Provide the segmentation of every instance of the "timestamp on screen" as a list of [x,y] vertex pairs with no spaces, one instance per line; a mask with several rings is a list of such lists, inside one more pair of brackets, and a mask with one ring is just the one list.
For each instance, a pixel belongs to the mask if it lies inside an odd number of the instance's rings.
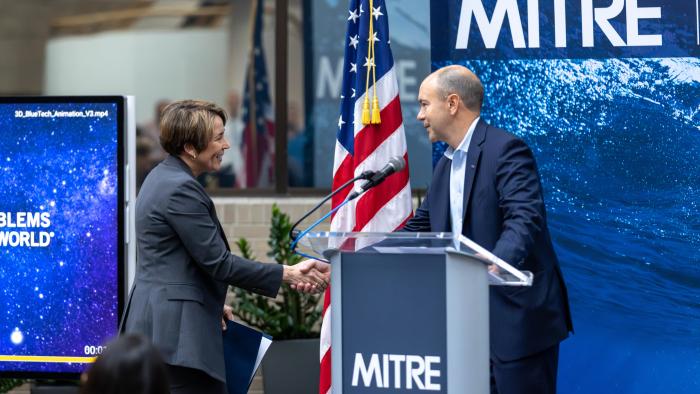
[[86,345],[84,348],[84,354],[87,355],[92,356],[101,355],[107,348],[107,346],[98,346]]

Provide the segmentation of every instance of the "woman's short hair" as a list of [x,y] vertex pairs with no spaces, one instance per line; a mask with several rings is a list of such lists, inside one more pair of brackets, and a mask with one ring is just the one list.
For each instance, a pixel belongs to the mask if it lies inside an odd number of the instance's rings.
[[227,118],[225,110],[211,102],[200,100],[179,100],[171,103],[164,108],[161,114],[160,127],[160,142],[165,151],[172,155],[180,155],[187,144],[191,144],[197,152],[204,150],[212,138],[215,120],[219,116],[225,126]]
[[81,394],[169,394],[169,386],[166,367],[158,351],[145,337],[135,334],[126,334],[109,343],[103,354],[99,356],[87,373],[87,380],[82,387]]

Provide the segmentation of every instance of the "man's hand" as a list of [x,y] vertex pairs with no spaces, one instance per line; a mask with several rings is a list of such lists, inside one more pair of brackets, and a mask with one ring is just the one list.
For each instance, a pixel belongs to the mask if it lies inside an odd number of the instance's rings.
[[225,305],[223,306],[222,323],[222,330],[226,330],[227,329],[227,325],[226,320],[230,321],[234,320],[233,309],[231,306]]
[[305,260],[293,266],[284,266],[283,282],[289,284],[292,288],[301,292],[310,293],[316,293],[324,291],[328,286],[330,279],[330,265],[316,260]]

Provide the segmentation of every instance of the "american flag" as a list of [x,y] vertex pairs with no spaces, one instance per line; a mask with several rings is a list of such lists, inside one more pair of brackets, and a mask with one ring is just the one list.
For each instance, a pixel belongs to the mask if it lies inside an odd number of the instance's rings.
[[[401,156],[408,162],[405,134],[403,125],[395,67],[391,52],[386,8],[384,0],[373,0],[370,8],[370,0],[351,0],[348,11],[341,102],[334,162],[332,186],[334,190],[344,183],[366,170],[379,170],[394,156]],[[411,194],[407,167],[405,170],[390,176],[382,183],[346,205],[336,212],[331,221],[331,231],[390,232],[402,227],[412,214]],[[324,394],[331,391],[330,287],[325,294],[320,350],[321,368],[319,391]],[[372,103],[375,87],[381,116],[381,123],[364,125],[362,121],[362,111],[366,94]],[[335,195],[332,201],[333,208],[341,204],[351,191],[347,189]],[[368,54],[370,34],[370,18],[373,19],[374,58]],[[375,76],[370,75],[369,89],[366,88],[366,76],[373,63],[376,67]],[[359,188],[363,180],[354,185]]]
[[269,187],[273,184],[274,150],[274,116],[272,108],[262,41],[263,13],[262,1],[256,0],[254,6],[253,36],[250,61],[247,69],[242,118],[244,126],[241,150],[245,161],[245,170],[244,179],[238,180],[239,186],[250,187]]

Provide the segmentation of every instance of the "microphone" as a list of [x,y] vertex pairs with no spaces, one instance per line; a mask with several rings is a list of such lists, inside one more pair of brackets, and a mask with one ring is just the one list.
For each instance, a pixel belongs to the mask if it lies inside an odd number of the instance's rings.
[[348,197],[348,200],[352,200],[365,192],[371,188],[376,186],[383,182],[386,178],[394,173],[401,171],[405,168],[405,161],[402,156],[394,156],[389,161],[381,170],[375,173],[361,186],[359,191],[352,191]]
[[339,192],[352,185],[355,181],[360,180],[367,180],[374,176],[375,176],[376,172],[372,171],[365,171],[357,176],[349,180],[345,183],[334,190],[328,195],[323,198],[319,203],[306,213],[298,220],[291,226],[289,233],[290,238],[292,241],[292,251],[294,251],[296,244],[297,239],[301,233],[301,232],[295,229],[302,221],[308,217],[314,212],[320,208],[324,203],[330,199]]

